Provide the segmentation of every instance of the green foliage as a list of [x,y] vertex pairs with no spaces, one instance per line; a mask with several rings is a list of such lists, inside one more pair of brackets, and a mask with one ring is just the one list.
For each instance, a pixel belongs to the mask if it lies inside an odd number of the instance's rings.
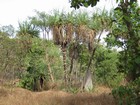
[[46,43],[46,48],[47,58],[45,59],[47,59],[46,63],[48,64],[49,63],[54,76],[56,80],[58,80],[62,79],[63,75],[63,64],[62,59],[61,55],[62,57],[61,51],[58,46],[56,46],[52,41],[48,41],[44,43]]
[[19,86],[30,90],[33,90],[34,87],[33,86],[34,81],[33,76],[28,73],[26,73],[25,75],[24,73],[24,77],[23,75],[21,82],[20,80]]
[[76,26],[79,25],[77,26],[83,25],[87,25],[89,23],[90,19],[90,18],[87,12],[85,11],[78,11],[80,12],[76,13],[75,18],[75,24]]
[[12,39],[8,37],[6,33],[0,32],[0,77],[2,78],[11,79],[15,78],[19,68],[18,68],[20,63],[19,59],[17,55],[18,52],[20,51],[18,47],[17,41],[16,39]]
[[98,83],[99,83],[113,87],[115,87],[119,85],[122,80],[123,76],[123,74],[122,73],[118,73],[118,67],[119,59],[118,59],[120,55],[119,54],[117,51],[106,48],[102,46],[98,47],[98,48],[95,55],[96,61],[95,66],[96,64],[96,71],[95,69],[96,79]]
[[24,59],[25,59],[24,61],[26,64],[26,72],[24,72],[20,85],[21,87],[26,88],[32,90],[39,91],[40,89],[40,77],[43,77],[45,82],[48,81],[50,81],[50,71],[49,73],[48,69],[51,69],[52,73],[52,74],[54,77],[54,79],[58,80],[62,79],[63,75],[63,71],[62,60],[60,56],[61,55],[60,52],[61,52],[58,47],[59,46],[55,46],[52,41],[48,41],[36,38],[32,38],[32,42],[30,50],[26,55]]
[[87,66],[88,64],[89,59],[90,55],[90,53],[87,48],[84,44],[82,44],[78,46],[79,52],[79,60],[78,58],[79,63],[83,66]]
[[[132,87],[134,88],[136,93],[138,94],[136,95],[140,95],[139,93],[140,91],[140,77],[138,78],[134,81],[131,83]],[[139,97],[140,99],[140,96]]]
[[32,37],[39,37],[39,31],[31,22],[25,21],[23,22],[19,22],[19,27],[18,34],[19,36],[30,35]]
[[95,29],[97,33],[101,31],[102,33],[103,30],[110,31],[112,19],[112,13],[113,15],[112,11],[110,12],[106,11],[105,9],[103,10],[98,9],[96,12],[92,13],[92,16],[89,23],[88,22],[88,27],[92,28],[90,29]]
[[119,105],[136,105],[136,95],[134,90],[133,89],[133,88],[126,86],[121,86],[117,88],[113,90],[112,89],[112,93],[115,98],[118,102]]
[[47,72],[46,65],[44,61],[43,56],[45,56],[45,49],[43,49],[42,42],[40,39],[35,38],[33,39],[32,40],[32,45],[30,51],[27,56],[26,55],[25,61],[28,66],[27,65],[27,69],[26,71],[22,77],[21,86],[28,89],[33,90],[34,90],[37,81],[39,81],[40,77],[45,77],[46,80],[47,78]]
[[46,35],[48,35],[48,40],[49,38],[49,34],[48,34],[50,30],[50,25],[49,27],[50,23],[49,25],[50,21],[50,16],[44,12],[40,12],[36,10],[35,9],[36,15],[37,16],[29,17],[29,19],[32,25],[33,23],[34,27],[37,27],[35,28],[39,29],[40,33],[42,32],[44,40],[45,38],[46,40]]
[[125,86],[120,86],[116,88],[115,88],[112,90],[112,94],[117,101],[119,105],[139,105],[140,97],[140,93],[139,95],[140,89],[140,77],[138,78],[134,81]]
[[92,7],[96,5],[99,0],[70,0],[71,4],[71,7],[74,7],[75,9],[79,9],[81,5],[82,6],[86,6],[84,7],[92,6]]
[[122,68],[126,74],[131,75],[131,80],[134,80],[140,76],[140,70],[138,65],[140,64],[139,60],[140,56],[139,57],[140,53],[139,36],[139,30],[140,26],[139,21],[140,17],[137,13],[139,9],[137,2],[133,1],[128,2],[124,1],[126,2],[121,2],[117,8],[115,9],[113,17],[114,23],[113,21],[112,28],[112,32],[108,36],[106,41],[108,42],[108,46],[117,46],[122,48],[122,51],[120,52],[121,56],[120,59],[122,63],[123,63]]

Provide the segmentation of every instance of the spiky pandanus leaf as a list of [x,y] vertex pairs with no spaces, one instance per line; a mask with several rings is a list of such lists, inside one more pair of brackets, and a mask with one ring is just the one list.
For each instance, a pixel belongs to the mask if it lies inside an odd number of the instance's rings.
[[97,12],[92,14],[91,21],[88,25],[90,28],[95,29],[97,30],[95,31],[108,30],[108,32],[111,28],[109,27],[111,27],[112,19],[113,18],[111,18],[113,13],[111,14],[112,13],[109,14],[106,10],[100,11],[98,10]]
[[89,22],[89,18],[90,20],[88,13],[85,11],[79,11],[75,16],[75,24],[78,26],[83,25],[87,25]]
[[[33,24],[40,29],[43,34],[43,38],[46,39],[46,32],[47,34],[49,33],[50,29],[48,22],[49,18],[48,20],[49,16],[49,15],[44,12],[40,12],[36,10],[35,9],[36,15],[37,16],[29,17],[29,19],[30,19],[32,24]],[[49,39],[49,35],[48,35],[48,39]]]
[[60,11],[55,10],[54,9],[53,14],[50,15],[48,19],[49,19],[48,22],[49,25],[51,29],[53,35],[53,39],[55,43],[55,44],[60,45],[58,44],[62,43],[63,39],[62,33],[63,29],[63,20],[62,15],[63,17],[62,13],[58,12]]
[[28,35],[32,37],[39,37],[39,30],[32,24],[30,23],[32,22],[25,21],[24,22],[20,23],[22,22],[19,22],[19,31],[17,33],[19,37],[21,37],[25,35]]
[[76,36],[79,41],[85,42],[87,37],[87,31],[86,31],[88,27],[87,26],[88,22],[89,24],[89,19],[90,19],[87,13],[88,12],[83,11],[85,12],[81,12],[80,10],[79,14],[78,12],[75,18],[75,30]]
[[66,23],[65,19],[66,21],[65,14],[62,12],[60,12],[56,10],[55,9],[52,15],[51,14],[49,19],[50,21],[49,20],[50,24],[49,22],[53,35],[53,39],[55,44],[60,45],[61,45],[61,49],[63,57],[64,74],[64,83],[66,83],[67,79],[67,73],[66,58],[66,49],[67,45],[66,47],[67,44],[65,28],[65,21]]

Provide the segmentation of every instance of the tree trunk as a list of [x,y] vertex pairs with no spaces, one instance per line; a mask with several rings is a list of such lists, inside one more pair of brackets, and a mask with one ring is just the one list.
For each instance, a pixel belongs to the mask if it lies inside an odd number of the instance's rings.
[[50,63],[47,64],[50,77],[52,82],[54,82],[54,78],[52,74],[52,69],[51,71]]
[[82,86],[85,91],[89,91],[93,89],[92,76],[91,70],[90,69],[94,55],[95,55],[96,48],[98,47],[98,44],[100,40],[100,38],[102,34],[103,31],[103,29],[99,35],[98,39],[97,40],[97,45],[93,48],[91,56],[89,60],[88,67],[87,65],[87,70],[85,76],[83,84],[83,86]]
[[49,39],[49,32],[47,31],[48,41]]
[[92,75],[91,70],[89,68],[86,72],[84,81],[83,85],[84,87],[82,88],[86,91],[91,91],[93,88]]
[[[50,61],[48,57],[48,54],[46,54],[46,60],[48,68],[50,78],[52,82],[54,82],[54,78],[52,72],[50,65]],[[48,61],[48,62],[47,63],[47,61]]]
[[64,73],[64,83],[67,84],[67,71],[66,58],[66,46],[62,45],[61,44],[61,48],[63,57],[63,61]]
[[[137,57],[139,54],[139,48],[138,50],[139,46],[139,38],[138,40],[135,36],[138,34],[135,34],[133,27],[133,23],[130,21],[124,18],[123,19],[124,23],[125,23],[128,30],[128,34],[129,38],[128,36],[128,42],[129,40],[127,48],[128,50],[127,49],[129,56],[129,60],[130,58],[133,59],[137,58]],[[130,79],[128,80],[133,81],[136,79],[136,78],[140,76],[139,71],[140,71],[139,67],[140,63],[139,64],[133,63],[133,67],[131,67],[128,73],[128,75]],[[128,0],[125,0],[125,2],[121,4],[123,15],[127,17],[130,17],[130,12],[129,14],[128,8],[130,5]],[[130,41],[134,41],[136,43],[129,43]]]

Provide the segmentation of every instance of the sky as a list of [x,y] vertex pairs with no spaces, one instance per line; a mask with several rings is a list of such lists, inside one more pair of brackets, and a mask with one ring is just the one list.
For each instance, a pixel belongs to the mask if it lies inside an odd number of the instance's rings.
[[[0,0],[0,25],[7,25],[11,24],[12,25],[16,28],[18,25],[18,21],[22,21],[26,20],[28,16],[32,16],[36,14],[35,13],[34,10],[43,11],[47,12],[48,13],[55,9],[63,10],[67,12],[68,11],[74,10],[72,9],[74,8],[70,8],[70,5],[69,0]],[[95,8],[101,8],[99,9],[107,8],[105,9],[109,10],[116,5],[114,1],[115,0],[100,0],[102,1],[98,3],[96,7],[92,8],[91,7],[84,9],[86,8],[81,8],[89,11],[94,11]]]
[[[63,10],[67,12],[73,10],[73,8],[70,8],[70,5],[69,0],[0,0],[0,24],[1,26],[6,25],[13,25],[16,29],[18,26],[18,22],[21,21],[19,22],[26,20],[28,16],[32,16],[36,14],[35,13],[34,10],[43,11],[47,12],[48,13],[54,10],[55,9]],[[118,5],[114,2],[117,0],[99,0],[101,1],[97,3],[96,7],[83,8],[81,9],[84,9],[90,12],[90,11],[94,12],[96,8],[110,10],[112,8],[117,6]],[[138,0],[138,1],[140,5],[140,0]]]

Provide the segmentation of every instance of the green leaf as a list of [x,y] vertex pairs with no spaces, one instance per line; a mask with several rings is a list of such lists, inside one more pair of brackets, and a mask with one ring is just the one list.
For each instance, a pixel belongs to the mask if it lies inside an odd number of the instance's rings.
[[135,62],[138,64],[140,64],[140,56],[136,58],[135,57]]
[[129,22],[130,21],[130,17],[123,15],[125,16],[123,16],[125,20]]
[[122,9],[119,7],[117,7],[113,10],[117,10],[121,11]]
[[89,6],[87,2],[83,3],[84,6],[87,7]]

